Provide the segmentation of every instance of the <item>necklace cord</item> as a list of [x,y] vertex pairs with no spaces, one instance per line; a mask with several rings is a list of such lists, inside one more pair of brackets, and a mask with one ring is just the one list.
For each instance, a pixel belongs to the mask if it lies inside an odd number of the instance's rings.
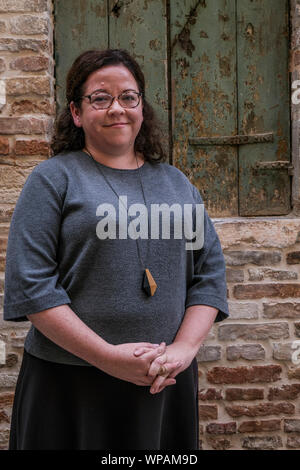
[[[106,182],[117,197],[120,202],[120,198],[118,194],[113,187],[107,177],[99,166],[97,166],[96,161],[90,152],[85,148],[85,152],[91,157],[94,162],[97,169],[99,170]],[[144,190],[140,173],[140,169],[138,163],[137,157],[135,152],[135,155],[137,166],[140,184],[144,201],[145,205],[146,209],[147,207],[146,200]],[[142,260],[138,239],[135,239],[137,247],[137,251],[140,262],[143,268],[144,269],[145,269],[145,265]],[[149,243],[148,241],[147,246],[146,261],[148,258],[149,247]],[[147,220],[148,230],[148,237],[149,235],[149,216]],[[127,208],[126,208],[121,199],[121,202],[126,210],[127,213]]]

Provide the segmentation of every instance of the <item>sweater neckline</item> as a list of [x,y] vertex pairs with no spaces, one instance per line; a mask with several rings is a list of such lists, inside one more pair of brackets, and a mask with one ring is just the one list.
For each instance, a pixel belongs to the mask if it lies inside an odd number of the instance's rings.
[[87,158],[92,159],[95,163],[97,165],[106,170],[114,172],[127,173],[132,173],[140,171],[144,171],[145,167],[150,163],[146,161],[138,168],[129,169],[119,168],[114,168],[103,164],[94,159],[92,156],[85,152],[86,151],[81,150],[81,151]]

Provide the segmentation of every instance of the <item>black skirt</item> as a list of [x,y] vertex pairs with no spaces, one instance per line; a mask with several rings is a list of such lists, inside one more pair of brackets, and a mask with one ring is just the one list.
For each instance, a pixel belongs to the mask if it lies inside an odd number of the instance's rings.
[[190,366],[176,377],[177,383],[167,387],[160,393],[152,395],[148,386],[139,386],[113,377],[94,367],[68,365],[45,361],[24,351],[23,359],[17,383],[12,416],[9,450],[118,450],[194,450],[198,449],[198,370],[196,358]]

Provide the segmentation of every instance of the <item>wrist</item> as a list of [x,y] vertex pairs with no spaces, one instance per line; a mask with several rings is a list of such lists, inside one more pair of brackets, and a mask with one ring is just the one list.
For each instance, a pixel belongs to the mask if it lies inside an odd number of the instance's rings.
[[95,364],[96,367],[104,371],[106,371],[106,370],[114,359],[115,355],[115,345],[109,343],[103,340],[99,343],[99,348],[98,353],[96,357]]
[[188,354],[193,355],[191,356],[195,357],[201,345],[201,343],[200,341],[196,343],[192,342],[188,340],[179,339],[175,339],[173,343],[174,344],[186,350]]

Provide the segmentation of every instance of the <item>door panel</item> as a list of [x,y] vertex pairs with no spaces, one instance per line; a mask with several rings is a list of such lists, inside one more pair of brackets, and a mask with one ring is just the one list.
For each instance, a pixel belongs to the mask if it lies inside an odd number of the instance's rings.
[[200,146],[191,144],[188,139],[197,137],[225,135],[235,135],[237,131],[236,52],[235,21],[235,2],[223,0],[211,2],[197,2],[190,0],[172,2],[170,21],[171,41],[171,57],[173,109],[173,163],[188,175],[193,183],[199,188],[211,216],[225,215],[230,216],[238,216],[237,185],[237,148],[226,146]]
[[57,0],[54,2],[55,16],[55,54],[56,94],[58,107],[58,111],[64,103],[66,75],[75,58],[83,51],[96,48],[103,49],[107,47],[108,43],[108,26],[107,1],[91,0]]
[[[163,124],[165,140],[165,145],[168,146],[168,86],[167,63],[167,31],[166,2],[163,0],[149,0],[145,2],[144,0],[126,1],[121,3],[114,0],[109,0],[109,46],[112,48],[124,48],[128,50],[138,62],[141,66],[146,79],[146,96],[155,109],[158,117]],[[116,10],[115,5],[120,4],[119,8]]]
[[239,185],[240,215],[274,215],[287,214],[290,209],[290,178],[286,169],[273,169],[255,170],[255,163],[261,161],[289,161],[290,157],[289,138],[289,86],[288,63],[288,0],[239,0],[237,4],[238,86],[238,128],[240,134],[251,134],[269,132],[274,132],[274,142],[239,146]]

